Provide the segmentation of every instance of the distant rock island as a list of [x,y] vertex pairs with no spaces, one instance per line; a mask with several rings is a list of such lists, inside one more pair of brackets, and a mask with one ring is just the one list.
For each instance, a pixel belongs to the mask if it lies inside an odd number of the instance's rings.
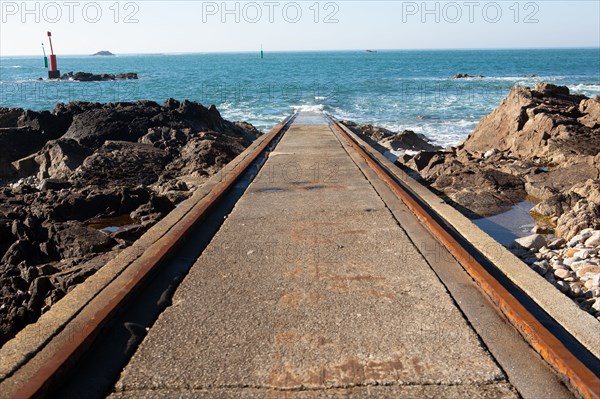
[[109,51],[103,50],[104,51],[99,51],[94,54],[91,55],[93,56],[115,56],[115,54],[114,54]]
[[484,78],[484,76],[482,75],[473,75],[458,73],[453,76],[453,79],[457,79],[476,78]]
[[83,82],[90,81],[104,81],[121,80],[125,80],[138,79],[137,73],[106,74],[96,74],[84,72],[69,72],[62,75],[61,80],[68,80],[83,81]]

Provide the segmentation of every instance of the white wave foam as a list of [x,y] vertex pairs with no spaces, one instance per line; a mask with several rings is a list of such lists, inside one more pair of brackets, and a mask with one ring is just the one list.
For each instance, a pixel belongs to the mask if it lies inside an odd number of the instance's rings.
[[47,80],[29,79],[17,79],[19,80],[14,80],[8,81],[10,80],[0,81],[0,84],[7,85],[15,84],[32,83],[38,83],[47,82]]
[[590,92],[600,92],[600,84],[580,84],[576,85],[566,86],[570,89],[568,90],[575,92],[585,92],[583,93]]
[[324,111],[326,107],[322,104],[318,104],[312,105],[303,104],[305,105],[299,105],[291,106],[292,109],[296,112],[314,112],[319,113]]
[[375,121],[373,124],[387,129],[393,131],[411,130],[418,134],[422,134],[428,138],[432,144],[438,145],[444,148],[456,145],[465,139],[472,131],[478,123],[478,119],[462,119],[458,120],[427,120],[420,123],[399,124],[395,123],[387,123],[383,121],[379,122]]

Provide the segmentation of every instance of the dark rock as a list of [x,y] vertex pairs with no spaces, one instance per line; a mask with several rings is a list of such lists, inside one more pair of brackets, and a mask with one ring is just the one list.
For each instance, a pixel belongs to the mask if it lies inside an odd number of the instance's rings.
[[457,73],[453,77],[453,79],[473,78],[482,78],[485,76],[479,75],[473,75]]
[[385,138],[379,142],[383,147],[396,151],[402,150],[421,151],[433,151],[441,149],[441,148],[431,144],[424,136],[416,134],[415,132],[409,130],[405,130],[390,137]]
[[58,115],[62,115],[67,118],[71,117],[69,125],[72,123],[72,116],[88,111],[96,109],[100,109],[106,106],[106,105],[102,103],[98,103],[81,101],[74,101],[76,102],[62,103],[57,103],[52,112],[54,114]]
[[12,233],[12,226],[9,220],[0,220],[0,258],[4,255],[6,251],[15,241],[14,236]]
[[244,150],[245,146],[242,140],[221,136],[214,132],[199,133],[199,135],[191,139],[181,148],[179,157],[178,157],[170,163],[165,168],[167,172],[175,172],[176,176],[189,175],[199,177],[212,175],[233,159]]
[[3,257],[0,261],[0,263],[10,265],[16,266],[21,262],[25,260],[36,259],[37,252],[32,244],[26,239],[19,239],[10,246],[6,251]]
[[179,101],[172,98],[167,98],[169,99],[165,100],[163,107],[167,110],[173,111],[178,109],[181,105],[181,104]]
[[262,133],[251,124],[247,122],[233,122],[233,125],[242,130],[240,132],[238,129],[238,134],[243,132],[243,137],[248,140],[248,139],[252,141],[259,137]]
[[100,147],[106,140],[136,141],[142,136],[147,133],[148,128],[152,126],[151,118],[159,114],[161,109],[158,104],[150,102],[139,102],[137,103],[117,103],[113,105],[107,105],[101,108],[95,108],[85,111],[74,116],[73,121],[67,132],[63,137],[65,139],[72,139],[85,146],[92,147]]
[[409,130],[405,130],[401,132],[396,133],[384,128],[377,127],[372,125],[358,125],[349,121],[343,121],[342,123],[355,133],[360,136],[380,151],[390,150],[397,151],[405,150],[418,151],[434,151],[441,148],[433,145],[432,145],[426,137]]
[[93,151],[91,148],[81,145],[77,141],[70,139],[60,139],[47,143],[39,153],[32,155],[37,166],[37,170],[35,173],[40,180],[50,178],[62,180],[66,180],[70,179],[75,171]]
[[433,158],[438,156],[438,153],[433,151],[423,151],[413,157],[409,162],[412,166],[413,164],[416,171],[420,171],[429,165],[430,162]]
[[2,150],[0,153],[0,178],[5,177],[16,177],[17,171],[11,163],[41,149],[45,145],[47,141],[59,137],[48,133],[42,132],[29,127],[23,127],[21,128],[6,128],[0,129],[0,147]]
[[43,209],[43,213],[49,216],[55,221],[66,221],[70,220],[85,221],[103,214],[123,214],[131,212],[141,205],[146,203],[151,199],[152,195],[148,189],[141,187],[135,188],[100,189],[90,190],[85,190],[70,193],[57,204],[52,204],[50,208]]
[[130,214],[131,218],[138,221],[145,222],[150,221],[154,223],[167,214],[176,207],[165,197],[153,197],[150,202],[142,205]]
[[58,293],[65,294],[75,287],[77,285],[93,274],[117,255],[118,251],[110,251],[87,260],[78,259],[61,263],[61,268],[49,278]]
[[74,175],[74,178],[87,184],[99,186],[128,185],[134,186],[140,184],[149,185],[157,181],[164,168],[172,157],[165,151],[148,144],[126,142],[120,141],[106,141],[103,146],[86,159]]
[[34,281],[38,276],[39,278],[39,270],[35,267],[27,266],[25,262],[21,262],[17,267],[20,271],[21,278],[27,282],[30,283]]
[[17,122],[17,126],[30,128],[41,132],[42,133],[47,133],[52,139],[59,137],[66,132],[71,122],[69,115],[51,113],[48,111],[34,112],[36,111],[27,110],[22,113]]
[[21,116],[24,112],[24,110],[20,108],[10,108],[0,107],[0,128],[13,128],[18,126],[18,121]]
[[58,179],[43,179],[40,185],[40,189],[43,190],[56,190],[67,189],[73,186],[72,185],[71,183],[67,181]]
[[48,277],[43,276],[35,279],[31,285],[29,289],[31,296],[27,304],[27,307],[31,320],[29,321],[34,322],[40,316],[44,301],[49,292],[54,288],[50,281]]
[[49,260],[54,259],[59,259],[60,255],[57,250],[56,245],[52,242],[43,242],[39,244],[39,250],[44,256],[45,254],[45,258]]
[[22,178],[34,175],[37,175],[39,166],[35,159],[35,155],[29,155],[29,156],[22,158],[11,163],[16,177]]
[[82,257],[86,255],[104,252],[113,247],[116,243],[112,238],[97,230],[90,228],[79,222],[74,221],[70,221],[59,225],[53,225],[50,233],[50,237],[63,259],[67,258]]
[[[96,271],[117,253],[113,251],[131,244],[174,208],[173,204],[189,197],[194,189],[252,143],[261,133],[246,122],[232,123],[223,119],[215,106],[205,107],[198,103],[168,99],[162,106],[150,101],[111,103],[74,102],[56,105],[52,112],[36,112],[17,109],[0,108],[0,174],[0,320],[0,344],[37,318],[71,289]],[[128,224],[111,234],[98,230],[110,225],[114,219],[118,226]],[[130,220],[130,213],[138,220]]]
[[43,265],[37,266],[38,271],[40,276],[41,275],[45,275],[46,276],[51,275],[56,273],[61,269],[59,269],[55,267],[51,264],[45,264]]
[[61,76],[61,80],[72,80],[85,82],[96,81],[104,81],[125,80],[138,79],[137,73],[106,74],[96,74],[84,72],[69,72]]
[[40,112],[28,111],[30,110],[0,108],[0,146],[3,150],[0,154],[0,177],[13,177],[17,175],[17,171],[11,163],[39,150],[50,140],[56,139],[65,133],[70,123],[68,116],[54,114],[47,111]]

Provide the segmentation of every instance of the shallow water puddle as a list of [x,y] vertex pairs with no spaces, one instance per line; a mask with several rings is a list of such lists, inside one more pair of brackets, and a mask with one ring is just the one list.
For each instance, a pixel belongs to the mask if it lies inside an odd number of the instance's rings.
[[522,237],[532,234],[531,230],[536,224],[530,213],[530,211],[536,204],[528,201],[522,201],[507,211],[487,218],[473,219],[472,222],[501,244],[507,246],[516,239]]
[[123,215],[111,217],[101,218],[96,218],[89,221],[88,222],[87,226],[110,234],[116,232],[122,228],[128,226],[135,224],[135,222],[128,213],[127,215]]

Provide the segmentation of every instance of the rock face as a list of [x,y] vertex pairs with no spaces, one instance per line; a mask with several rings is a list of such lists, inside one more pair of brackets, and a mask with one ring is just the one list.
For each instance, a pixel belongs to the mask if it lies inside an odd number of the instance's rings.
[[0,108],[0,149],[0,179],[3,177],[16,177],[16,171],[11,167],[11,163],[25,156],[41,149],[47,141],[58,138],[64,134],[68,128],[71,122],[70,116],[61,112],[53,113],[46,111],[39,112],[31,111],[15,108]]
[[541,216],[540,223],[556,231],[558,235],[568,239],[587,227],[597,228],[600,202],[597,197],[597,187],[600,181],[600,101],[580,95],[571,95],[568,88],[540,82],[534,89],[523,87],[514,87],[496,110],[482,119],[471,135],[459,146],[436,152],[422,152],[414,156],[406,155],[397,161],[412,169],[434,189],[438,191],[471,217],[488,216],[499,213],[529,196],[542,201],[532,211],[534,216]]
[[138,79],[137,73],[106,74],[96,74],[85,72],[69,72],[62,75],[60,80],[71,80],[87,82],[92,81],[102,81],[125,80]]
[[57,105],[52,112],[35,112],[12,108],[0,108],[0,199],[0,346],[25,325],[34,321],[77,284],[95,272],[122,249],[131,244],[149,228],[172,210],[176,204],[190,196],[192,191],[246,148],[260,133],[250,124],[225,121],[214,107],[207,108],[197,103],[169,99],[162,105],[148,101],[105,104],[78,102]]
[[494,148],[520,158],[544,158],[547,162],[558,163],[571,162],[575,159],[588,156],[595,157],[600,151],[600,137],[597,130],[600,125],[600,103],[581,95],[571,95],[568,88],[545,83],[538,83],[534,90],[524,87],[514,87],[496,110],[484,117],[463,145],[467,151],[484,151]]

